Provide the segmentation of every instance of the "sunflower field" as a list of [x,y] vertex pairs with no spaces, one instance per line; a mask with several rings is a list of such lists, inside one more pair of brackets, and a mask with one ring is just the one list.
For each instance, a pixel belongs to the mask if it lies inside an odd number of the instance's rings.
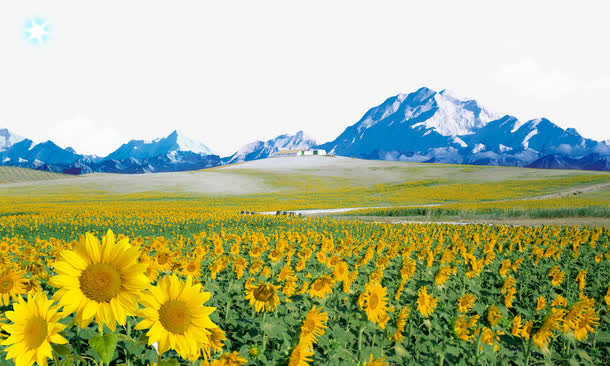
[[18,209],[6,209],[0,219],[0,365],[223,365],[381,365],[432,364],[461,365],[610,364],[610,231],[604,228],[543,226],[539,227],[416,224],[390,225],[305,217],[245,216],[226,209],[206,209],[185,203],[147,205],[119,202],[112,205],[80,204],[54,205],[55,209],[24,205]]

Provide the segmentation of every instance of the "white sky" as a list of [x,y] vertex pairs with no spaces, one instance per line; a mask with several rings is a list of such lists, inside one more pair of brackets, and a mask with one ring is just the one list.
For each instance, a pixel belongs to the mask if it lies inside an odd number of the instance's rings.
[[[63,147],[72,146],[79,153],[106,155],[131,138],[152,139],[180,129],[193,138],[201,140],[222,156],[228,156],[244,144],[302,130],[322,142],[330,141],[387,97],[427,86],[438,91],[447,88],[462,96],[474,98],[496,113],[511,114],[524,120],[545,116],[563,128],[574,127],[585,137],[610,140],[610,50],[608,43],[610,24],[604,2],[512,1],[500,5],[495,1],[283,1],[129,1],[94,2],[74,1],[2,1],[0,9],[0,125],[33,140],[52,140]],[[42,47],[33,47],[22,38],[23,25],[32,16],[44,17],[52,26],[51,40]]]

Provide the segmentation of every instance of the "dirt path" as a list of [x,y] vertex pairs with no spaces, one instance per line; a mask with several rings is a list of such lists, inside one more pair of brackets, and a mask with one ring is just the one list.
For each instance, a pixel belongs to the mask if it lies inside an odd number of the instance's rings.
[[[555,198],[558,198],[571,195],[580,194],[587,192],[601,189],[610,186],[610,183],[603,183],[599,184],[590,186],[581,187],[577,189],[573,189],[568,191],[560,192],[555,193],[536,197],[529,198],[527,199],[536,200]],[[510,199],[513,200],[515,199]]]

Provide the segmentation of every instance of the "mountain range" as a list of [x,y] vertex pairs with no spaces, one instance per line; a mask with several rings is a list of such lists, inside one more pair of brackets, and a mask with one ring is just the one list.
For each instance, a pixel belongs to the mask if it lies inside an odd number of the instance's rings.
[[266,141],[255,141],[244,146],[230,156],[221,159],[202,143],[186,136],[181,131],[174,131],[166,137],[150,141],[132,140],[122,145],[106,157],[77,154],[71,147],[62,148],[50,141],[37,143],[0,128],[0,164],[75,174],[96,172],[137,173],[193,170],[265,158],[280,150],[320,148],[336,155],[368,159],[395,160],[418,162],[513,166],[541,168],[598,170],[610,171],[610,140],[602,142],[584,138],[573,128],[562,129],[544,117],[523,122],[510,115],[500,115],[486,109],[475,100],[460,97],[447,90],[436,91],[423,87],[412,93],[395,95],[367,111],[359,121],[345,129],[335,140],[320,145],[301,130],[293,135],[285,134]]
[[381,104],[371,109],[356,123],[348,128],[333,141],[318,146],[334,154],[369,159],[396,160],[420,162],[451,163],[482,165],[525,166],[530,167],[608,170],[610,147],[607,143],[584,138],[573,128],[562,129],[544,117],[523,122],[510,115],[500,116],[485,109],[477,101],[458,97],[446,90],[437,92],[425,87],[409,94],[400,94],[387,99]]
[[132,140],[122,145],[106,157],[101,157],[77,154],[71,147],[63,149],[50,141],[36,144],[31,140],[23,138],[10,132],[6,129],[0,129],[0,162],[4,165],[11,165],[35,169],[72,174],[79,174],[97,172],[120,173],[141,173],[195,170],[218,166],[222,164],[219,156],[212,153],[210,149],[202,143],[189,138],[179,131],[174,131],[164,138],[159,138],[151,141],[137,140]]

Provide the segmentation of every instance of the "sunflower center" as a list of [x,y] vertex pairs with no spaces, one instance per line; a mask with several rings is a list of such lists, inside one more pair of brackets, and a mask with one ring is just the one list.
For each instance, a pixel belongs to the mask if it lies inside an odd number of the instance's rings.
[[0,280],[0,292],[8,292],[12,289],[13,285],[13,280],[9,278],[5,278]]
[[254,291],[254,296],[256,300],[265,302],[269,300],[272,296],[273,295],[273,291],[266,285],[259,285]]
[[86,297],[97,302],[108,302],[119,293],[122,285],[122,281],[120,273],[114,266],[104,263],[96,263],[90,265],[84,270],[79,279],[80,283],[80,288]]
[[190,272],[194,272],[196,270],[196,266],[193,264],[189,264],[187,267],[187,271]]
[[318,280],[314,282],[313,286],[316,291],[320,291],[324,288],[324,284],[323,281],[319,280]]
[[46,320],[39,316],[31,318],[26,322],[24,329],[24,340],[27,345],[30,349],[35,349],[39,347],[46,339],[48,335],[47,326]]
[[188,307],[184,302],[177,300],[169,300],[160,307],[159,312],[159,320],[165,329],[170,332],[176,334],[183,334],[191,323],[191,313]]
[[369,308],[374,309],[376,309],[378,305],[379,300],[378,299],[378,295],[374,293],[370,295],[369,302]]
[[170,259],[169,255],[165,254],[161,254],[158,258],[158,263],[161,265],[163,265],[170,261],[168,260]]

